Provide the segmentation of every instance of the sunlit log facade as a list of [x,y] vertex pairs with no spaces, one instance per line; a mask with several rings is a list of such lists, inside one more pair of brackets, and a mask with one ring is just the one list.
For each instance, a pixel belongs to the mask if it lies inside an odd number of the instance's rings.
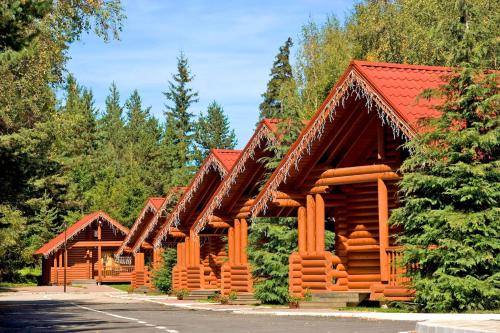
[[64,272],[66,267],[66,283],[70,284],[75,281],[94,280],[98,283],[115,282],[127,283],[132,281],[133,267],[128,263],[121,263],[114,260],[113,254],[122,243],[129,230],[102,211],[98,211],[85,216],[38,249],[35,253],[36,256],[42,256],[42,284],[62,285],[64,281]]
[[213,224],[213,232],[208,235],[198,235],[190,231],[192,226],[221,182],[231,170],[241,151],[233,150],[213,149],[205,160],[178,202],[166,219],[158,234],[153,242],[154,248],[161,248],[167,246],[175,246],[177,250],[177,263],[173,269],[173,289],[178,290],[185,289],[189,290],[210,289],[216,289],[220,288],[221,267],[226,257],[225,244],[221,239],[225,225],[218,223]]
[[[449,69],[436,67],[401,65],[353,61],[271,176],[256,199],[251,209],[252,216],[286,217],[297,216],[298,251],[289,256],[289,289],[291,294],[302,296],[306,290],[315,292],[356,291],[370,293],[370,299],[383,299],[403,300],[411,298],[413,292],[408,289],[397,261],[400,257],[400,248],[395,242],[396,228],[389,226],[388,221],[391,211],[400,204],[397,183],[400,178],[398,170],[408,154],[400,145],[418,133],[420,119],[436,117],[438,113],[432,106],[433,101],[417,98],[425,89],[434,88],[443,82],[443,76],[449,73]],[[335,232],[335,248],[333,252],[325,250],[325,229]]]
[[264,119],[257,127],[253,135],[243,150],[231,171],[219,186],[190,230],[190,234],[199,237],[212,234],[218,230],[222,230],[227,239],[228,259],[222,267],[219,286],[222,293],[227,295],[231,292],[242,293],[251,293],[253,289],[253,282],[247,254],[248,232],[248,217],[253,203],[253,199],[259,192],[260,186],[265,178],[267,172],[265,164],[265,158],[273,157],[273,149],[269,149],[276,144],[279,120],[273,119]]

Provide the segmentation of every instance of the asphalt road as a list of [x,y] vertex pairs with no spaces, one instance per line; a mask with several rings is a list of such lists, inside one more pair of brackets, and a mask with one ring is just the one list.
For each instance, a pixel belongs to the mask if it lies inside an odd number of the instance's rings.
[[21,299],[16,300],[0,298],[0,332],[140,332],[201,333],[271,332],[275,333],[280,332],[292,333],[299,332],[312,332],[316,333],[327,332],[341,333],[345,332],[372,333],[381,332],[385,333],[415,331],[415,322],[367,320],[361,319],[305,317],[298,316],[288,317],[269,315],[251,315],[209,311],[185,309],[146,302],[124,302],[96,300],[59,300],[40,297],[42,299],[28,300]]

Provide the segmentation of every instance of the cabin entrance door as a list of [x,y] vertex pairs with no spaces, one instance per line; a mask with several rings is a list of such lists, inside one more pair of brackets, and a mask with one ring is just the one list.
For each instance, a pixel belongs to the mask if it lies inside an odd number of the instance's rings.
[[92,249],[87,249],[85,257],[86,261],[86,278],[89,279],[93,279],[93,272],[92,253]]

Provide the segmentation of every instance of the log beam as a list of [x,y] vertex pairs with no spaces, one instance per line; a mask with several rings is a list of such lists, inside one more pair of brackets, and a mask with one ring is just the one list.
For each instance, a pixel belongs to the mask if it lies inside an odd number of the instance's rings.
[[328,178],[323,178],[318,180],[313,184],[316,186],[322,186],[343,185],[356,183],[373,182],[377,181],[378,179],[387,180],[399,180],[399,175],[394,172],[380,172],[378,173],[374,173],[357,175],[343,176]]
[[346,176],[366,174],[374,173],[387,172],[393,171],[390,166],[383,164],[376,164],[374,165],[369,165],[350,167],[338,168],[330,169],[326,170],[320,174],[319,178],[329,178],[342,176]]

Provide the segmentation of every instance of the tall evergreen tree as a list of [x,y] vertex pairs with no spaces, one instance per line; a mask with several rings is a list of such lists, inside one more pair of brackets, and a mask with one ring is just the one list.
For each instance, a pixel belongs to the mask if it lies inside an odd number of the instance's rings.
[[120,104],[120,96],[119,92],[115,83],[113,82],[109,89],[109,94],[106,98],[105,105],[105,110],[100,122],[101,131],[103,138],[102,138],[105,142],[113,144],[117,148],[122,145],[123,135],[124,122],[123,117],[123,108]]
[[460,1],[460,16],[455,25],[453,61],[463,69],[450,75],[449,82],[439,89],[424,93],[426,97],[437,95],[442,103],[438,108],[442,116],[427,123],[429,129],[408,143],[407,148],[413,153],[402,165],[403,178],[400,184],[404,205],[392,213],[391,222],[404,228],[399,240],[405,246],[404,263],[417,268],[409,271],[411,282],[416,291],[416,301],[420,309],[426,311],[458,311],[496,309],[500,308],[500,125],[497,113],[500,107],[499,92],[499,76],[497,72],[486,72],[477,68],[485,64],[483,56],[490,51],[476,47],[475,38],[483,38],[477,33],[483,28],[469,23],[478,21],[469,4]]
[[214,148],[225,149],[234,149],[237,143],[236,135],[230,127],[228,119],[224,112],[223,108],[215,101],[212,101],[207,108],[207,115],[201,113],[195,125],[195,159],[198,166],[201,164],[208,154],[209,150]]
[[182,52],[177,59],[177,73],[173,74],[167,91],[162,93],[172,104],[165,104],[166,123],[163,144],[163,152],[166,159],[165,164],[171,169],[170,177],[165,182],[167,187],[187,184],[192,174],[193,168],[191,164],[193,149],[193,133],[194,129],[193,116],[189,109],[194,103],[198,102],[198,93],[194,91],[190,86],[194,77],[191,73],[188,64],[188,60]]
[[259,120],[266,118],[279,118],[282,111],[281,92],[284,83],[292,78],[292,68],[290,64],[290,49],[293,44],[292,39],[288,38],[284,45],[280,47],[279,51],[273,64],[270,75],[271,78],[268,83],[266,92],[262,94],[263,100],[259,107],[260,112],[259,116]]

